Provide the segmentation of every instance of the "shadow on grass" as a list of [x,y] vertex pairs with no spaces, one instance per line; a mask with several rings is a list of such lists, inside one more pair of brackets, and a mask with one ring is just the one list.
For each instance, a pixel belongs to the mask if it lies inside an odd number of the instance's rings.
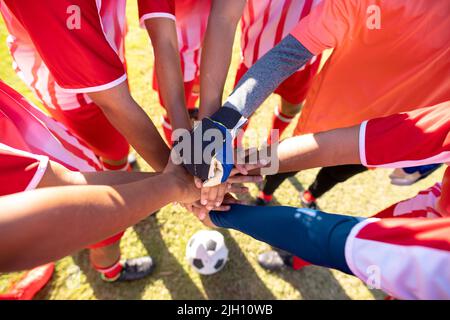
[[226,244],[229,250],[229,260],[222,271],[210,276],[202,276],[201,279],[203,286],[207,295],[208,299],[276,299],[272,293],[258,276],[241,250],[239,246],[231,235],[229,231],[220,228],[220,231],[224,236]]
[[[156,217],[152,216],[133,227],[143,245],[156,262],[156,268],[153,276],[149,277],[154,280],[158,279],[162,279],[166,288],[170,293],[172,299],[204,299],[204,295],[202,293],[197,287],[178,261],[169,250],[160,232]],[[149,220],[153,221],[151,223],[145,222]],[[164,269],[160,268],[164,265]]]
[[[128,299],[131,300],[141,299],[144,294],[146,287],[150,286],[156,281],[162,279],[166,287],[170,292],[173,299],[202,299],[203,295],[198,289],[173,255],[169,251],[162,238],[158,225],[156,217],[152,215],[139,223],[133,227],[143,245],[152,257],[156,265],[153,274],[143,279],[131,282],[113,283],[106,283],[100,279],[99,274],[90,266],[88,250],[85,250],[73,256],[74,262],[86,276],[87,280],[97,299],[106,300]],[[162,265],[169,267],[161,270]],[[127,256],[125,251],[124,256]]]
[[350,298],[329,269],[323,267],[313,266],[308,266],[298,271],[290,270],[284,270],[276,275],[288,282],[300,293],[303,299],[307,300],[322,299],[345,300],[349,300]]
[[303,186],[300,182],[296,176],[292,176],[287,179],[295,188],[299,193],[301,193],[305,190]]

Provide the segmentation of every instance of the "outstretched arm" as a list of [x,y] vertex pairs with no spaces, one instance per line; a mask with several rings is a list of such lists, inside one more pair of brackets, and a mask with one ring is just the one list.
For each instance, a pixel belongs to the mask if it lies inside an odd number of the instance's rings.
[[208,24],[203,43],[200,68],[200,102],[199,119],[210,116],[219,109],[222,103],[223,90],[230,65],[234,40],[237,26],[246,2],[245,0],[229,0],[227,1],[217,0],[212,1]]
[[279,161],[279,172],[297,171],[312,168],[348,164],[356,164],[360,163],[366,166],[377,167],[398,167],[413,166],[436,163],[449,163],[450,139],[450,102],[445,102],[437,105],[366,121],[360,125],[318,133],[289,138],[281,142],[277,150]]
[[[64,256],[123,230],[139,221],[160,208],[174,201],[184,200],[193,201],[199,199],[199,193],[193,183],[192,178],[181,168],[172,168],[164,173],[136,182],[115,186],[71,186],[46,188],[0,197],[0,270],[4,272],[24,269],[59,259]],[[162,193],[155,191],[155,186],[166,191]]]
[[144,159],[156,171],[162,171],[168,160],[170,151],[160,135],[157,129],[148,116],[132,97],[129,91],[127,84],[124,82],[112,88],[101,91],[89,93],[90,98],[100,107],[108,119],[118,130]]
[[191,130],[191,124],[186,106],[183,77],[181,66],[176,27],[174,20],[166,18],[152,18],[145,20],[145,26],[150,37],[152,43],[155,60],[155,67],[159,90],[163,101],[166,107],[169,118],[174,129],[179,129],[181,128]]

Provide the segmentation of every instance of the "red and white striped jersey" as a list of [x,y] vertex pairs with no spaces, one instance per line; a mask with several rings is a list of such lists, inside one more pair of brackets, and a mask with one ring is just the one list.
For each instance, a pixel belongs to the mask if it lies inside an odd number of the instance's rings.
[[[1,179],[0,186],[0,195],[27,190],[36,186],[42,177],[49,159],[59,163],[72,170],[83,171],[92,171],[101,170],[101,165],[94,153],[82,142],[70,133],[63,125],[48,117],[37,108],[29,103],[18,93],[0,80],[0,175]],[[26,169],[38,162],[40,163],[31,169]]]
[[436,105],[418,109],[385,117],[373,119],[362,123],[360,127],[359,146],[361,163],[366,166],[397,168],[409,167],[437,163],[450,163],[450,100]]
[[[302,18],[308,15],[312,8],[316,6],[321,0],[248,0],[241,21],[241,49],[242,59],[245,65],[249,68],[260,58],[282,40],[298,23]],[[310,63],[314,62],[314,57]]]
[[362,221],[353,228],[347,239],[345,249],[345,256],[347,263],[353,274],[362,280],[371,287],[381,289],[396,298],[401,299],[450,299],[450,217],[428,219],[420,218],[394,218],[382,219],[372,218]]
[[[46,107],[65,110],[71,110],[92,102],[85,93],[107,89],[112,87],[126,80],[124,65],[125,61],[124,50],[124,38],[126,30],[125,7],[125,0],[82,1],[79,9],[82,13],[80,22],[80,29],[70,29],[66,24],[72,13],[77,14],[76,8],[73,12],[68,10],[71,4],[66,1],[46,1],[44,5],[35,1],[10,1],[2,0],[0,4],[0,9],[9,33],[7,43],[14,61],[13,66],[17,74],[34,92]],[[45,17],[35,18],[38,14],[34,12],[46,11]]]
[[176,24],[181,61],[181,65],[185,82],[193,81],[198,74],[200,63],[202,42],[207,25],[211,4],[211,0],[177,0],[165,5],[167,12],[154,13],[150,14],[143,14],[144,8],[140,9],[140,21],[141,27],[144,27],[144,21],[149,18],[162,17],[173,18],[176,22]]
[[[382,289],[396,298],[405,299],[450,299],[450,171],[447,167],[442,184],[438,183],[428,189],[418,193],[415,197],[398,203],[378,213],[375,217],[362,221],[353,228],[347,239],[345,250],[345,256],[349,267],[354,274],[371,286]],[[364,165],[380,167],[398,167],[445,162],[450,163],[450,101],[433,106],[366,121],[360,126],[360,158]]]

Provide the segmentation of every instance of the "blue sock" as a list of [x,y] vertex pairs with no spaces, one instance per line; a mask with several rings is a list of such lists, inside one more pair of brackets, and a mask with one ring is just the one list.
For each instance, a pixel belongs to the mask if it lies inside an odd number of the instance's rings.
[[236,205],[232,205],[231,210],[226,212],[211,211],[210,215],[212,222],[219,227],[235,229],[247,234],[258,240],[265,242],[273,246],[291,253],[313,264],[336,269],[352,275],[345,258],[345,243],[351,230],[362,218],[342,215],[330,214],[315,210],[283,206],[275,207],[267,207]]

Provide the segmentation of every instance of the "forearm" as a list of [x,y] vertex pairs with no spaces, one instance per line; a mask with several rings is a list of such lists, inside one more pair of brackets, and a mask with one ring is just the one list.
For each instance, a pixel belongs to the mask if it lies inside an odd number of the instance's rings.
[[126,137],[127,140],[134,148],[152,167],[156,171],[162,171],[167,163],[170,151],[147,114],[141,108],[130,95],[126,84],[121,84],[113,88],[100,92],[90,93],[89,95],[93,100],[102,110],[108,119],[119,132]]
[[[108,237],[129,227],[165,205],[180,198],[182,192],[171,175],[162,174],[142,181],[113,187],[105,186],[73,186],[41,189],[7,196],[0,198],[0,257],[0,271],[8,271],[24,269],[58,259],[75,251]],[[150,192],[155,189],[155,185],[167,191],[163,193]]]
[[57,163],[49,160],[49,163],[43,176],[37,187],[38,188],[63,186],[76,185],[117,185],[130,183],[138,181],[160,174],[161,173],[141,172],[109,171],[93,172],[82,172],[72,171]]
[[238,230],[268,244],[289,252],[313,264],[337,269],[352,275],[345,258],[345,243],[351,230],[362,218],[325,213],[320,211],[307,209],[300,209],[292,207],[263,207],[232,205],[232,210],[225,212],[214,211],[210,213],[210,219],[215,226]]
[[172,19],[158,18],[145,20],[146,27],[152,43],[155,60],[155,67],[159,90],[173,128],[177,129],[182,128],[190,130],[191,125],[186,106],[183,77],[180,60],[176,27],[175,23]]
[[298,171],[312,168],[323,167],[347,164],[357,164],[361,163],[359,156],[359,125],[352,127],[332,130],[314,134],[310,134],[289,138],[282,141],[277,148],[277,154],[279,162],[279,168],[278,172],[287,172]]
[[248,71],[241,79],[232,93],[225,102],[224,106],[234,109],[247,119],[281,83],[300,68],[309,60],[314,56],[297,40],[293,36],[289,35],[276,46],[268,52],[251,67]]
[[222,98],[224,87],[231,62],[233,45],[237,26],[246,2],[240,0],[226,1],[213,1],[203,44],[200,68],[200,102],[199,119],[210,116],[219,109],[222,103]]

